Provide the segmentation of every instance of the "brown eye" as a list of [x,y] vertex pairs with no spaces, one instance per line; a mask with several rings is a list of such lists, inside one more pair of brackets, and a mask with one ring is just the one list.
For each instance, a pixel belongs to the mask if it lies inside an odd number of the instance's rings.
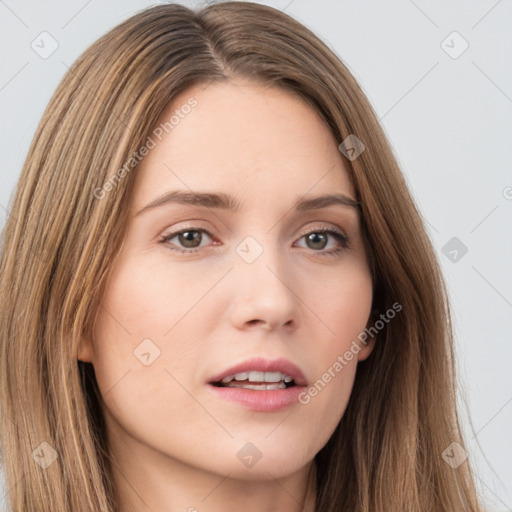
[[[204,235],[211,238],[211,235],[206,230],[202,229],[187,228],[183,230],[171,233],[161,239],[161,243],[172,246],[170,248],[179,252],[195,252],[194,250],[200,248],[204,238]],[[175,239],[175,242],[170,241]]]
[[[317,229],[302,236],[301,240],[305,239],[307,248],[326,256],[335,255],[344,250],[349,248],[349,238],[341,232],[331,229]],[[334,239],[337,243],[329,249],[326,249],[330,238]]]
[[199,246],[202,239],[202,233],[198,231],[191,230],[189,231],[182,232],[177,235],[179,241],[184,247],[191,248],[195,248]]
[[317,249],[321,250],[324,249],[327,244],[328,239],[328,235],[326,233],[318,232],[314,232],[305,236],[309,248],[313,249]]

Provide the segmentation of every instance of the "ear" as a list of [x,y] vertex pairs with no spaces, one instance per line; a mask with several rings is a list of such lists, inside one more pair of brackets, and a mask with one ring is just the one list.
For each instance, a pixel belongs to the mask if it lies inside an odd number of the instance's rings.
[[366,345],[362,344],[359,345],[362,347],[360,351],[358,354],[358,361],[363,361],[369,357],[375,346],[376,341],[377,341],[376,337],[369,337],[366,343]]
[[84,337],[86,336],[81,336],[77,352],[77,359],[83,362],[92,362],[94,357],[94,349],[92,343],[89,338]]
[[378,316],[379,310],[373,308],[365,330],[360,333],[358,337],[358,345],[360,348],[358,355],[358,361],[363,361],[369,357],[374,348],[379,336],[378,334],[375,334],[375,321],[380,317]]

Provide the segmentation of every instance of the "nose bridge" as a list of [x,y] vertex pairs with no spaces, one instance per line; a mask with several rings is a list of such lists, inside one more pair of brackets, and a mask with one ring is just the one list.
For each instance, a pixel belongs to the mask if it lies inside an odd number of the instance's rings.
[[276,240],[277,236],[276,233],[260,232],[248,235],[234,248],[237,255],[235,266],[241,277],[246,275],[252,280],[252,273],[257,279],[270,280],[278,280],[274,273],[282,274],[281,270],[285,267],[287,255],[282,243]]
[[233,306],[234,316],[234,322],[240,325],[257,320],[273,326],[283,325],[291,322],[298,323],[300,311],[297,297],[293,289],[293,282],[291,282],[292,269],[288,263],[285,248],[280,246],[276,239],[275,233],[266,233],[246,236],[236,247],[234,278],[237,285],[237,291],[234,295],[236,301]]

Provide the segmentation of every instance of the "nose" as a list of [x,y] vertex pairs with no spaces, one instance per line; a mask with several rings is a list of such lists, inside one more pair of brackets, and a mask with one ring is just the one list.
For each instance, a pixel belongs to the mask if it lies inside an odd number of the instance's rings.
[[283,328],[288,331],[296,329],[301,324],[301,301],[299,297],[298,282],[294,279],[293,268],[284,261],[285,256],[276,244],[271,248],[268,243],[264,248],[262,253],[252,262],[236,255],[235,260],[235,267],[231,273],[234,285],[231,307],[231,321],[238,329],[245,330],[259,327],[268,330],[273,330]]

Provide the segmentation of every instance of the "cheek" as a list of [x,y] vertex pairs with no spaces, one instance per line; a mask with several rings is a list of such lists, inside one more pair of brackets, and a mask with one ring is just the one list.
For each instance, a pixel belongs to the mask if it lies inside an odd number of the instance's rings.
[[[126,260],[114,270],[102,300],[94,328],[94,366],[96,378],[105,404],[104,412],[111,428],[115,431],[117,422],[143,443],[152,430],[156,440],[165,444],[165,436],[178,436],[184,430],[183,425],[204,417],[204,411],[190,397],[180,383],[188,387],[185,377],[194,371],[195,362],[200,361],[199,352],[204,335],[200,333],[201,326],[194,314],[200,298],[213,285],[215,277],[194,280],[177,265],[173,269],[147,263],[131,264]],[[152,417],[159,424],[166,426],[159,441],[155,427],[146,422],[148,417]],[[179,423],[170,420],[175,417],[180,417]]]
[[303,294],[308,290],[307,301],[320,322],[319,328],[322,335],[322,345],[326,357],[345,350],[346,344],[351,342],[366,327],[371,311],[373,295],[373,286],[371,276],[365,262],[355,258],[348,259],[345,265],[333,272],[333,269],[327,269],[317,275],[314,280],[307,276],[302,284]]
[[[162,364],[181,358],[180,350],[186,351],[188,344],[178,343],[170,349],[169,342],[174,339],[172,335],[189,308],[195,293],[193,288],[180,282],[180,273],[176,271],[163,274],[161,269],[153,265],[133,262],[126,259],[115,268],[108,283],[107,290],[102,298],[95,325],[93,341],[95,357],[93,361],[97,380],[102,392],[106,393],[122,379],[125,386],[128,381],[139,380],[140,386],[129,392],[134,402],[136,397],[146,401],[148,396],[153,396],[152,389],[159,389],[156,383],[161,382]],[[138,397],[141,388],[150,394],[145,397]]]
[[[181,343],[177,334],[185,325],[189,329],[195,326],[189,321],[190,314],[198,304],[202,297],[215,282],[215,276],[187,272],[181,265],[162,265],[161,259],[156,261],[132,258],[121,262],[109,281],[107,291],[102,299],[95,330],[95,350],[98,355],[124,354],[133,357],[133,352],[145,340],[151,340],[161,352],[160,357],[167,357],[169,345],[173,344],[172,351],[184,349],[191,343]],[[190,340],[194,339],[191,332]]]
[[354,264],[346,267],[336,274],[321,278],[309,288],[313,292],[309,295],[313,312],[319,311],[320,324],[316,322],[317,334],[311,334],[311,339],[316,341],[314,351],[309,347],[311,361],[314,361],[315,371],[308,388],[300,397],[300,402],[311,415],[321,418],[323,422],[322,431],[326,442],[343,415],[353,387],[358,358],[363,358],[371,351],[371,347],[360,342],[358,337],[366,328],[370,315],[373,297],[371,276],[365,264]]
[[310,427],[315,430],[316,443],[321,440],[320,447],[324,445],[332,434],[342,417],[350,397],[354,381],[357,363],[355,359],[338,367],[335,361],[313,380],[305,391],[299,397],[299,401],[304,411],[305,418],[310,417],[321,418],[321,422]]

